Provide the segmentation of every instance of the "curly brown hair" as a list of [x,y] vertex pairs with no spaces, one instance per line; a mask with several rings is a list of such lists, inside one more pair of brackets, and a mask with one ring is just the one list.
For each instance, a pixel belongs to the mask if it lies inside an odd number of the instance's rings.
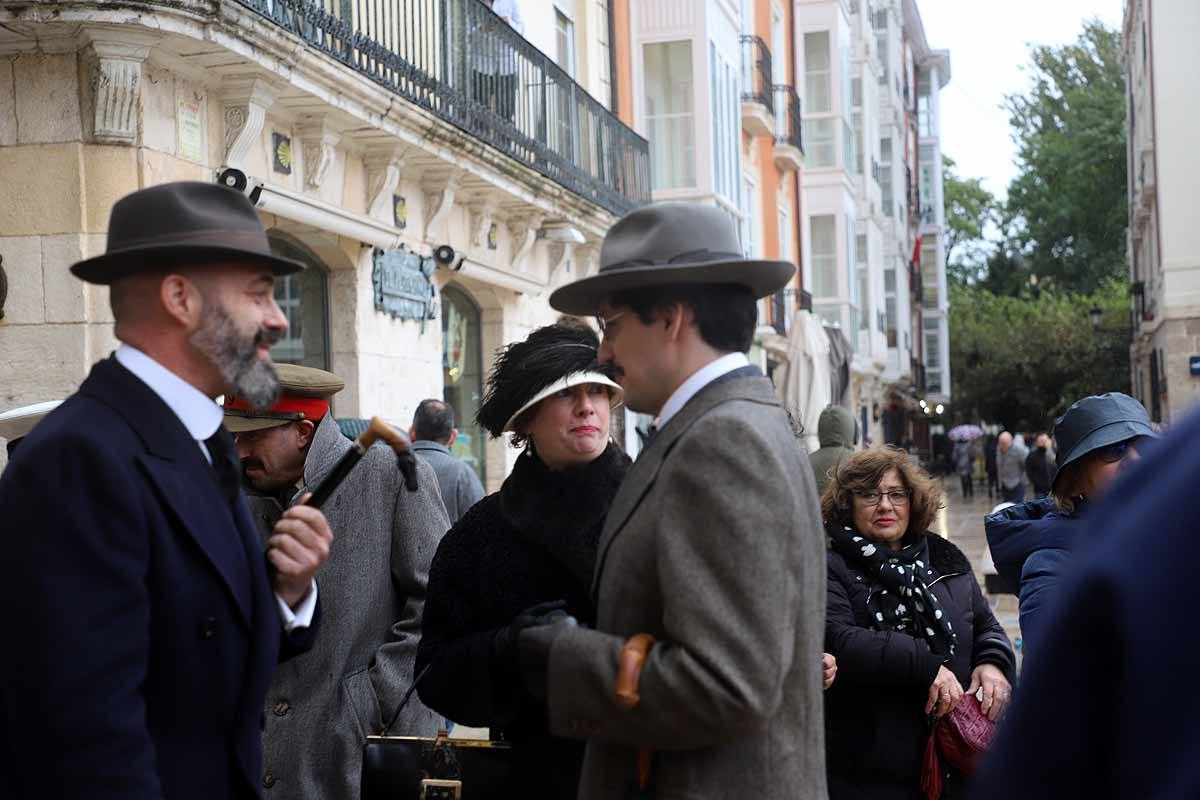
[[910,493],[909,531],[923,533],[929,529],[943,503],[943,493],[940,485],[927,474],[907,452],[890,446],[879,446],[858,452],[842,462],[833,474],[821,497],[822,516],[828,523],[854,527],[853,496],[855,492],[874,491],[886,473],[893,468],[897,471],[902,482]]

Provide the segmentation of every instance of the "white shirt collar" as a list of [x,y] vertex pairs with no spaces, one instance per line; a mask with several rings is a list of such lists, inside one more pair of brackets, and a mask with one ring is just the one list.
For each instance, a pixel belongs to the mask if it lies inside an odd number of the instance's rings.
[[744,353],[730,353],[709,363],[694,373],[678,387],[668,399],[662,408],[655,424],[658,429],[664,427],[674,415],[678,413],[690,399],[706,386],[718,378],[737,369],[751,365],[747,357]]
[[122,343],[116,351],[115,357],[119,363],[141,380],[162,399],[183,424],[193,439],[202,442],[214,435],[223,422],[223,411],[215,401],[135,347]]

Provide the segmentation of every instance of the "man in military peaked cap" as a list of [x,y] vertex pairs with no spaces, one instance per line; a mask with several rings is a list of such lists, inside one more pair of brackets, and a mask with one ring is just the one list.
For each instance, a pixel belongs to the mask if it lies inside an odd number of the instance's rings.
[[259,405],[271,405],[278,387],[268,350],[288,325],[273,296],[274,277],[297,271],[302,265],[273,255],[258,215],[245,196],[214,183],[171,183],[140,190],[117,201],[110,216],[106,252],[70,267],[80,280],[107,286],[120,348],[94,366],[81,387],[25,436],[0,480],[0,516],[9,532],[0,551],[0,607],[14,611],[6,616],[5,647],[11,656],[0,661],[0,796],[213,799],[256,797],[262,790],[260,721],[264,696],[277,662],[310,646],[320,615],[313,575],[328,554],[332,535],[322,512],[308,507],[290,508],[277,524],[265,553],[240,490],[236,452],[214,397],[235,391]]
[[[322,507],[337,537],[319,577],[324,624],[310,651],[279,666],[266,699],[263,783],[270,783],[272,798],[358,797],[364,734],[378,733],[395,711],[412,680],[430,561],[449,523],[431,466],[419,459],[418,491],[406,491],[392,450],[374,446]],[[225,424],[235,435],[249,500],[261,532],[268,537],[279,515],[296,499],[319,484],[352,445],[339,431],[329,405],[345,383],[331,372],[310,367],[279,364],[280,398],[273,406],[257,411],[239,397],[226,398]],[[390,732],[409,735],[434,735],[440,720],[413,697]]]

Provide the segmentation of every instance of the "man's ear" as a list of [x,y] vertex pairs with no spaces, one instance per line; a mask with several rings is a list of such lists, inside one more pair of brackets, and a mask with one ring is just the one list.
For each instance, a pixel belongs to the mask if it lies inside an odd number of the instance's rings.
[[678,302],[672,304],[661,311],[665,323],[668,340],[674,342],[679,341],[685,327],[691,324],[694,315],[690,306]]
[[166,313],[181,326],[189,331],[193,330],[198,326],[203,310],[203,298],[196,284],[186,276],[172,273],[163,278],[160,285],[159,294],[160,300]]
[[304,419],[293,422],[296,432],[298,449],[306,449],[311,444],[315,431],[315,424],[310,420]]
[[451,430],[449,438],[447,442],[446,441],[446,446],[449,447],[453,445],[457,439],[459,432],[457,428]]

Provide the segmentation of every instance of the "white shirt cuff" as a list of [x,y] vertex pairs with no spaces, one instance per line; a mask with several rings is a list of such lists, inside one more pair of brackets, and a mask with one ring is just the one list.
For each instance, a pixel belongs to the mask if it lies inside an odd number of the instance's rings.
[[317,584],[313,579],[310,590],[294,613],[288,606],[277,594],[276,599],[283,623],[285,631],[290,633],[294,628],[306,628],[311,626],[316,607],[317,595]]

